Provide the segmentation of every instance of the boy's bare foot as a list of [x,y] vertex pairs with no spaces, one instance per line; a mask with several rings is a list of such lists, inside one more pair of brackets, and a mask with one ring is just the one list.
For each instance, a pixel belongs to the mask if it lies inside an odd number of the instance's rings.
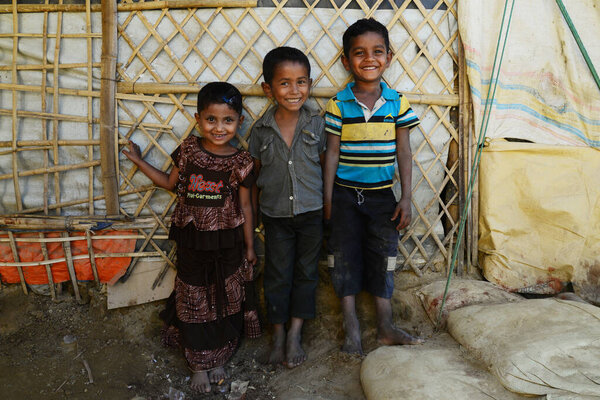
[[377,330],[377,338],[378,342],[384,345],[415,345],[424,343],[424,339],[417,337],[413,337],[401,329],[397,328],[393,323],[391,302],[390,299],[383,298],[375,296],[375,301],[378,325]]
[[290,329],[287,334],[286,347],[286,359],[285,363],[288,368],[295,368],[304,362],[308,358],[301,345],[301,331],[303,323],[303,319],[297,318],[292,318]]
[[351,354],[363,355],[363,352],[361,343],[360,338],[358,341],[357,339],[346,336],[344,342],[344,343],[341,349],[342,351],[343,352]]
[[208,375],[210,383],[218,383],[222,381],[223,380],[227,379],[227,375],[223,367],[218,367],[214,369],[213,369],[208,372]]
[[415,345],[424,343],[424,339],[419,337],[415,337],[400,329],[394,326],[392,326],[385,329],[378,329],[377,339],[380,344],[387,345]]
[[344,326],[345,336],[344,343],[341,350],[346,353],[363,355],[359,322],[356,314],[355,303],[355,296],[347,296],[342,298],[341,302],[344,319]]
[[211,387],[208,376],[206,371],[199,371],[193,373],[191,380],[191,388],[195,391],[204,393],[208,393],[211,391]]
[[268,363],[275,365],[283,364],[285,357],[285,329],[283,324],[274,324],[272,344],[271,349],[268,360]]

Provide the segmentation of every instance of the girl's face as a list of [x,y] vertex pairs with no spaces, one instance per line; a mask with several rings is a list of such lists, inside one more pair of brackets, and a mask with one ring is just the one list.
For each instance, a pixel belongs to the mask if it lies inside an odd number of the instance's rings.
[[210,147],[207,150],[220,148],[227,145],[230,140],[234,137],[244,117],[240,115],[227,104],[212,103],[195,115],[196,120],[200,128],[205,147]]

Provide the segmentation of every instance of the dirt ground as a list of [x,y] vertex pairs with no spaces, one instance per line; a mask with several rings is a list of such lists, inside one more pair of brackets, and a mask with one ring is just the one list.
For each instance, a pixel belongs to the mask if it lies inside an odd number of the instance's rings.
[[[268,328],[260,339],[244,341],[226,368],[231,378],[218,387],[213,385],[213,394],[195,394],[189,388],[189,374],[183,356],[175,349],[163,348],[160,343],[161,322],[158,317],[164,301],[116,310],[106,310],[106,295],[91,285],[81,287],[84,304],[78,304],[66,288],[55,302],[48,296],[32,294],[24,295],[19,285],[3,286],[0,292],[0,385],[3,399],[159,399],[226,399],[232,381],[249,381],[246,399],[335,400],[364,400],[359,377],[361,357],[344,354],[339,351],[343,336],[340,308],[330,285],[325,265],[320,265],[321,278],[317,295],[318,317],[305,325],[303,343],[309,359],[294,370],[264,364],[270,338]],[[432,342],[443,342],[447,336],[436,334],[411,289],[441,276],[431,273],[419,279],[412,273],[402,272],[396,276],[397,288],[393,303],[397,325]],[[363,345],[366,353],[378,347],[375,337],[374,313],[372,299],[362,294],[358,300],[363,336]],[[63,343],[66,335],[75,336],[77,345]]]

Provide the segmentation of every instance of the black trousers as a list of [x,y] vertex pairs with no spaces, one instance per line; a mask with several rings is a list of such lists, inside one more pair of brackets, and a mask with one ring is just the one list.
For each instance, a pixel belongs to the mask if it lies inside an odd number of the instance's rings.
[[286,323],[290,317],[306,319],[311,319],[315,317],[315,295],[318,279],[318,264],[323,235],[322,210],[301,214],[290,218],[273,218],[263,214],[262,219],[265,229],[265,253],[264,290],[267,307],[267,316],[269,321],[274,324]]

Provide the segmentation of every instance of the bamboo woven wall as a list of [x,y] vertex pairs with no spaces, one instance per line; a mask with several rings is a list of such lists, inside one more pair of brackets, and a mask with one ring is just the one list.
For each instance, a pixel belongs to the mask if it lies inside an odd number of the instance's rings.
[[[398,245],[405,264],[418,274],[448,259],[450,242],[457,227],[457,209],[461,205],[465,167],[471,144],[470,137],[459,132],[468,131],[469,121],[465,97],[468,93],[459,48],[455,0],[424,1],[306,0],[303,7],[289,7],[286,0],[273,1],[273,7],[255,7],[255,1],[187,1],[119,3],[116,24],[118,53],[114,75],[117,93],[114,97],[116,117],[112,149],[118,186],[118,216],[106,220],[106,182],[102,182],[100,116],[102,22],[98,7],[88,1],[83,5],[33,6],[0,5],[0,66],[0,214],[38,217],[5,222],[5,228],[77,227],[87,231],[99,221],[112,223],[112,229],[136,229],[139,239],[133,257],[161,256],[173,266],[174,249],[166,239],[169,217],[175,199],[173,194],[156,188],[119,152],[129,138],[139,143],[147,160],[165,171],[171,167],[170,153],[187,136],[194,133],[195,94],[203,83],[221,79],[235,84],[242,90],[246,120],[237,138],[240,146],[246,146],[251,125],[270,105],[260,89],[262,59],[268,50],[279,45],[292,45],[306,52],[313,67],[313,107],[323,109],[326,103],[349,79],[340,62],[342,33],[355,19],[374,16],[390,29],[394,61],[384,77],[388,84],[406,94],[423,123],[410,134],[414,157],[413,196],[413,221]],[[18,246],[19,237],[12,236],[2,239]],[[0,266],[24,265],[15,258],[13,263],[0,262]]]

